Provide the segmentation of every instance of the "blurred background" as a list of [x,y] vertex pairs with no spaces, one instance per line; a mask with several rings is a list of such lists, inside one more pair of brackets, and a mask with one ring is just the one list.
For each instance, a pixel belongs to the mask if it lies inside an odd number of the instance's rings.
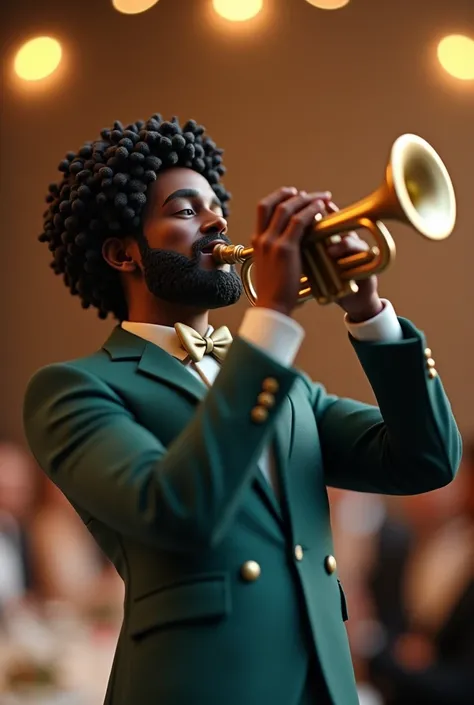
[[[225,151],[226,183],[233,195],[230,235],[234,242],[250,242],[257,200],[281,185],[332,192],[337,205],[344,206],[371,192],[381,182],[392,142],[403,132],[415,132],[429,141],[441,155],[453,179],[458,201],[458,223],[450,240],[428,243],[403,224],[388,223],[398,248],[396,265],[380,278],[381,294],[391,300],[398,314],[409,318],[426,334],[465,441],[465,455],[459,477],[446,489],[418,497],[393,499],[330,491],[337,561],[349,604],[348,630],[362,705],[465,705],[474,703],[474,422],[471,406],[473,328],[471,315],[473,234],[471,158],[473,154],[474,96],[474,3],[470,0],[88,0],[81,2],[14,0],[0,10],[2,65],[0,190],[3,266],[0,279],[3,327],[0,361],[3,402],[0,408],[0,705],[31,703],[101,705],[121,621],[123,589],[113,569],[95,547],[82,524],[31,460],[24,442],[21,417],[23,393],[30,376],[41,365],[90,353],[101,345],[114,325],[83,309],[49,268],[49,252],[37,242],[48,184],[58,178],[57,165],[64,155],[119,119],[125,123],[147,118],[153,113],[200,121]],[[374,398],[351,348],[338,307],[322,308],[311,302],[295,314],[308,333],[296,363],[331,392],[371,402]],[[231,311],[217,312],[212,322],[237,329],[248,302],[244,300]]]

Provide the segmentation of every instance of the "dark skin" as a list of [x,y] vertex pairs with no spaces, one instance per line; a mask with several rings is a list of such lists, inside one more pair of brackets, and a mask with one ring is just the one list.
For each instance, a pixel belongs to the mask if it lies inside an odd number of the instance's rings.
[[[257,306],[270,309],[291,316],[296,307],[301,273],[300,245],[302,238],[317,214],[325,215],[331,207],[331,196],[329,192],[307,194],[294,188],[283,188],[269,195],[258,204],[256,228],[251,243],[254,250],[258,297]],[[160,174],[148,193],[148,205],[144,220],[144,234],[151,247],[171,250],[190,257],[192,244],[207,234],[215,234],[217,240],[227,236],[227,223],[220,205],[210,185],[203,176],[188,168],[174,168]],[[132,321],[172,326],[179,321],[204,334],[208,327],[209,311],[193,307],[174,304],[159,299],[149,291],[143,276],[143,266],[139,248],[135,238],[110,238],[103,245],[103,256],[110,265],[120,272],[129,310],[128,319]],[[377,279],[373,277],[360,283],[358,292],[341,300],[339,304],[349,315],[351,321],[359,322],[367,320],[378,314],[383,307],[377,292]],[[327,249],[334,259],[368,249],[368,245],[353,232]],[[211,254],[201,254],[200,266],[207,269],[219,267],[228,272],[228,265],[217,265]]]

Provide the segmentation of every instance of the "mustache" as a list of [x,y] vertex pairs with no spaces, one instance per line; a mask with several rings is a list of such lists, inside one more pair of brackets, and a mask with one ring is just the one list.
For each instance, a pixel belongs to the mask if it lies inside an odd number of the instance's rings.
[[232,244],[231,240],[225,235],[213,233],[214,234],[208,234],[193,243],[191,250],[194,258],[198,256],[201,252],[213,242],[217,240],[221,241],[228,245]]

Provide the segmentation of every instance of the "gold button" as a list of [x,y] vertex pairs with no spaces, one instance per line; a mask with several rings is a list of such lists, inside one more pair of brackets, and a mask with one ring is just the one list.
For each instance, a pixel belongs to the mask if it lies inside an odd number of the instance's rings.
[[331,555],[330,555],[326,557],[325,562],[325,568],[327,573],[331,575],[332,574],[336,571],[337,567],[336,559]]
[[303,558],[304,553],[301,545],[296,545],[294,551],[294,553],[296,560],[301,561]]
[[278,381],[274,378],[269,377],[264,380],[262,384],[262,389],[266,392],[271,393],[269,394],[274,394],[278,391],[279,387],[279,385]]
[[435,379],[438,375],[438,373],[436,369],[434,368],[430,368],[428,373],[430,378],[433,379]]
[[424,351],[424,354],[426,358],[431,358],[432,356],[432,350],[430,348],[426,348]]
[[433,368],[435,367],[435,360],[431,357],[427,359],[427,363],[426,363],[428,367]]
[[262,392],[258,397],[257,402],[258,400],[259,406],[260,405],[266,408],[270,408],[274,406],[275,402],[275,398],[273,394],[271,394],[268,392]]
[[268,418],[269,414],[267,410],[262,406],[255,406],[251,412],[251,416],[252,420],[256,423],[264,423]]
[[241,568],[241,575],[244,580],[248,582],[256,581],[260,577],[261,573],[261,566],[255,561],[251,560],[244,563]]

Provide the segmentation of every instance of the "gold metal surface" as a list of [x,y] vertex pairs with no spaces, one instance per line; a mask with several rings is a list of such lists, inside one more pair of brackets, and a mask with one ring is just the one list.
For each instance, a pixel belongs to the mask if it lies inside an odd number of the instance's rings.
[[332,574],[336,571],[337,567],[337,563],[335,558],[331,555],[330,555],[326,557],[325,562],[325,568],[328,574]]
[[269,415],[268,411],[265,407],[261,406],[257,406],[252,409],[251,413],[251,417],[254,422],[259,424],[263,423],[267,420]]
[[[313,226],[303,239],[301,249],[304,276],[300,280],[301,287],[298,299],[300,304],[312,298],[322,305],[331,303],[358,290],[357,282],[382,272],[393,263],[397,251],[391,235],[382,220],[390,219],[409,225],[425,238],[432,240],[443,240],[452,233],[456,220],[456,202],[454,189],[448,172],[440,157],[429,143],[416,135],[403,134],[393,143],[385,173],[385,177],[380,187],[369,195],[343,209],[315,219]],[[256,305],[257,293],[252,281],[253,248],[240,245],[227,245],[219,244],[212,250],[217,263],[242,264],[241,277],[246,295],[252,305]],[[327,245],[340,235],[358,229],[367,229],[376,243],[366,251],[344,257],[335,261],[327,254]]]
[[244,580],[248,582],[256,581],[260,577],[261,573],[261,566],[255,561],[251,560],[244,563],[241,568],[241,575]]
[[265,408],[272,408],[275,404],[275,399],[274,395],[268,392],[263,392],[258,396],[257,400],[259,405]]
[[265,379],[264,380],[262,384],[262,389],[266,392],[270,393],[271,394],[275,394],[277,393],[279,389],[279,384],[278,382],[275,378],[269,377]]

